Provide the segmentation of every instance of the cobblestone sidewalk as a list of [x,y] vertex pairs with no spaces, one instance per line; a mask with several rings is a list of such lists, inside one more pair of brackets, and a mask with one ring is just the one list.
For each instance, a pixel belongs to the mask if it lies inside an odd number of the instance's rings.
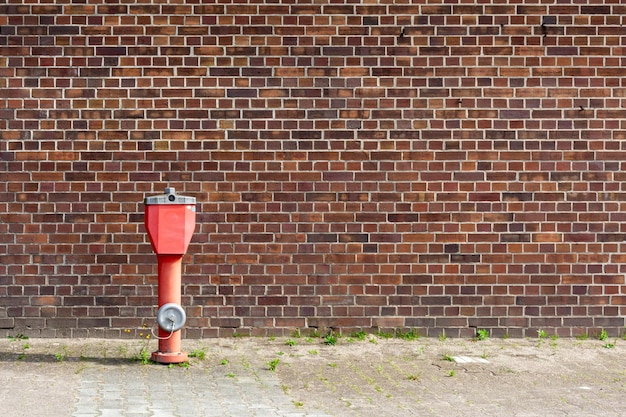
[[325,417],[325,414],[308,412],[296,406],[282,390],[277,378],[267,372],[251,376],[233,377],[213,375],[203,369],[170,369],[160,366],[95,366],[84,370],[81,374],[76,396],[77,398],[72,417],[116,416],[121,417],[214,417],[242,417],[251,416],[260,417],[281,416],[294,417],[298,416]]
[[201,417],[224,416],[250,417],[409,416],[543,416],[550,415],[623,417],[623,400],[626,393],[626,344],[620,337],[609,340],[541,339],[490,339],[485,341],[421,339],[408,341],[369,336],[363,340],[342,339],[331,347],[314,338],[302,338],[297,340],[249,338],[185,341],[186,350],[202,353],[201,357],[194,357],[189,367],[142,364],[137,353],[151,351],[144,341],[77,339],[0,340],[0,393],[3,417],[114,417]]

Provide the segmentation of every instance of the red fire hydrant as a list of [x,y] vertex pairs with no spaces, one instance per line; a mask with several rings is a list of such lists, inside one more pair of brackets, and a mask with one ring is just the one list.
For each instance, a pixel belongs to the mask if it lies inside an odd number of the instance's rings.
[[165,194],[145,198],[144,222],[153,248],[157,256],[158,266],[158,308],[157,320],[159,327],[158,334],[159,344],[158,351],[152,353],[151,359],[155,362],[166,364],[188,362],[188,354],[181,351],[181,329],[186,319],[185,313],[181,306],[181,279],[182,259],[190,242],[195,228],[196,198],[176,195],[174,187],[165,188]]

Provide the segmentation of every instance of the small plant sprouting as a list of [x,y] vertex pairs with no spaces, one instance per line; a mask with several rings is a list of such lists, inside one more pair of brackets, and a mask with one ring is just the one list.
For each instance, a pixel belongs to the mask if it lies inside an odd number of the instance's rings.
[[413,374],[409,374],[411,375],[408,375],[407,379],[411,381],[419,381],[420,379],[420,375]]
[[367,337],[367,333],[365,331],[361,330],[360,331],[351,333],[350,337],[354,338],[360,341],[364,341]]
[[448,371],[447,375],[448,377],[452,377],[455,376],[455,371],[454,369],[449,371]]
[[446,361],[453,362],[455,361],[453,357],[447,354],[445,354],[442,356],[442,360]]
[[226,359],[222,359],[220,363],[223,366],[227,365],[230,362]]
[[397,333],[397,337],[403,340],[408,341],[413,341],[418,340],[421,336],[422,335],[418,332],[420,331],[411,330],[407,332],[404,332],[401,331]]
[[547,337],[548,339],[548,333],[545,331],[541,329],[539,329],[538,331],[537,329],[538,335],[538,342],[537,347],[541,347],[542,344]]
[[614,348],[616,343],[614,342],[612,343],[606,343],[602,346],[605,348],[610,349]]
[[22,347],[23,348],[22,352],[18,355],[18,360],[24,360],[26,357],[26,350],[30,348],[30,346],[28,343],[24,343]]
[[59,362],[62,362],[66,360],[68,356],[68,350],[67,346],[63,346],[61,352],[58,352],[54,354],[55,359]]
[[443,331],[438,336],[438,340],[442,342],[446,340],[447,338],[446,333],[445,335],[445,330]]
[[390,339],[394,337],[394,333],[392,332],[390,332],[380,331],[376,333],[377,336],[382,339]]
[[14,341],[25,340],[29,339],[29,337],[24,335],[20,333],[16,334],[18,335],[12,336],[7,336],[7,337],[10,341]]
[[608,340],[608,332],[604,329],[598,334],[597,339],[601,341],[605,341]]
[[188,357],[193,358],[197,358],[201,360],[204,360],[206,356],[206,351],[201,349],[195,349],[188,354]]
[[550,337],[551,340],[550,345],[550,346],[554,348],[557,347],[558,335],[555,334]]
[[328,345],[333,346],[337,344],[337,338],[332,331],[324,337],[324,339],[323,343],[326,345]]
[[144,365],[150,363],[150,358],[151,356],[149,351],[146,347],[142,347],[138,354],[134,355],[133,354],[132,360],[135,361],[139,362]]
[[478,341],[483,341],[488,339],[489,335],[489,331],[486,329],[477,329],[476,336]]
[[588,333],[584,333],[584,334],[577,335],[576,338],[578,340],[588,340],[589,336]]
[[296,341],[293,339],[288,339],[285,341],[285,345],[290,346],[294,346],[296,345]]
[[274,371],[275,371],[280,361],[278,358],[268,362],[268,369],[273,372]]
[[293,404],[297,407],[299,408],[304,406],[304,403],[301,401],[293,401]]
[[299,328],[296,328],[291,334],[293,338],[300,338],[302,337],[301,332]]

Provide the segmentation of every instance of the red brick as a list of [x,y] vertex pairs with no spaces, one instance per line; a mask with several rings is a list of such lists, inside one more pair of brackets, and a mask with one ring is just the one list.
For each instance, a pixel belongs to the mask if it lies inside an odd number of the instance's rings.
[[[542,325],[565,335],[600,326],[617,333],[624,281],[620,197],[626,178],[620,171],[624,88],[615,51],[621,32],[616,5],[358,5],[339,2],[329,5],[262,5],[246,1],[238,5],[12,5],[2,32],[12,43],[0,48],[4,61],[0,116],[0,166],[4,175],[1,185],[0,289],[16,326],[48,327],[44,334],[68,335],[80,326],[80,335],[95,335],[112,325],[109,335],[120,334],[127,316],[154,309],[155,264],[142,224],[141,201],[169,184],[198,199],[198,225],[185,263],[184,301],[209,316],[189,318],[187,334],[197,337],[245,332],[252,334],[289,333],[288,326],[425,327],[424,334],[473,337],[474,325],[521,337]],[[72,310],[50,311],[65,302],[86,318],[71,319]],[[313,37],[336,37],[324,45]],[[79,44],[70,44],[68,37],[79,34]]]

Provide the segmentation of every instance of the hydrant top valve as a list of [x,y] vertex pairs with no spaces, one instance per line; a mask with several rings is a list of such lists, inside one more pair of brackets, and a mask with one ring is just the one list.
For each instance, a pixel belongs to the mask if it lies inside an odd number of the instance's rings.
[[175,188],[171,187],[165,187],[165,194],[147,197],[143,200],[146,205],[174,204],[195,204],[196,202],[195,197],[191,197],[178,195],[175,194]]
[[174,188],[170,187],[165,188],[165,194],[145,198],[145,224],[153,249],[157,255],[183,255],[186,251],[191,240],[195,227],[196,198],[192,197],[176,195]]

